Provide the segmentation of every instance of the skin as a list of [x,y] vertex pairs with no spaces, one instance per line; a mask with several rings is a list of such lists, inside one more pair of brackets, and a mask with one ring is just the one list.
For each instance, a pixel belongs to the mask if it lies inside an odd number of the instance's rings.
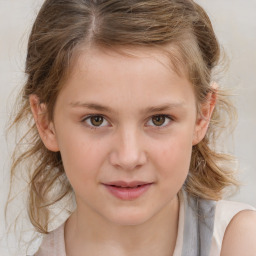
[[[215,96],[209,95],[208,100],[201,108],[202,116],[198,116],[196,109],[196,100],[192,86],[186,77],[177,75],[170,67],[169,60],[158,51],[150,49],[131,49],[136,57],[130,57],[109,51],[92,48],[84,51],[75,62],[71,73],[59,94],[55,105],[54,120],[48,120],[45,114],[47,106],[39,103],[37,96],[31,95],[30,102],[40,135],[46,147],[52,151],[60,151],[67,176],[75,192],[77,208],[66,223],[65,230],[65,240],[67,255],[100,255],[153,255],[173,255],[177,235],[179,206],[177,195],[187,177],[191,156],[192,146],[201,141],[205,135],[215,103]],[[124,201],[115,197],[102,184],[117,180],[133,181],[138,180],[153,183],[147,192],[135,200]],[[89,115],[96,115],[104,118],[101,125],[94,127]],[[160,117],[163,122],[155,124],[155,116]]]
[[247,210],[246,210],[239,213],[234,217],[230,223],[227,228],[224,236],[223,241],[221,252],[221,256],[238,256],[242,255],[249,256],[255,256],[256,248],[256,212]]

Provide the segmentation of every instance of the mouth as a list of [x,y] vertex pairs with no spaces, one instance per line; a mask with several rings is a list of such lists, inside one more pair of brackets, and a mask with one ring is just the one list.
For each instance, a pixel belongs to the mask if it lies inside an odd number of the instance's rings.
[[118,188],[119,188],[123,189],[121,188],[126,189],[132,189],[137,188],[145,185],[140,185],[129,187],[131,186],[125,187],[127,186],[120,186],[114,185],[110,185],[110,186]]
[[128,188],[134,188],[143,186],[147,184],[152,184],[152,182],[136,181],[129,182],[121,181],[113,181],[115,182],[111,182],[104,185],[106,185],[115,187]]
[[112,195],[119,199],[124,200],[134,200],[140,197],[148,191],[149,189],[153,184],[152,182],[132,181],[134,182],[114,181],[116,182],[112,182],[105,184],[103,184],[110,193]]

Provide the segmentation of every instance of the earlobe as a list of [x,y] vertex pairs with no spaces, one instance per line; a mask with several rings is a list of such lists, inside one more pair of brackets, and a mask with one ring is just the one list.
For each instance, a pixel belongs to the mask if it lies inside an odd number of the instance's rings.
[[59,151],[59,149],[57,141],[56,134],[53,122],[48,119],[47,111],[47,107],[44,103],[40,103],[40,98],[39,100],[38,96],[33,94],[29,96],[30,107],[33,114],[34,119],[40,136],[46,148],[50,150],[51,151],[55,152]]
[[211,117],[216,104],[217,96],[217,90],[218,89],[214,88],[214,91],[208,94],[206,102],[202,104],[200,108],[200,112],[197,119],[194,133],[193,144],[194,145],[198,144],[205,136],[209,125],[210,123]]

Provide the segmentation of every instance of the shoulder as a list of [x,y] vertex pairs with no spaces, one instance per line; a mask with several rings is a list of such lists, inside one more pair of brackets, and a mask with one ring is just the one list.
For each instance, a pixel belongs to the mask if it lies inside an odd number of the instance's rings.
[[[244,233],[246,228],[249,222],[251,230],[247,230],[246,234],[250,235],[252,232],[256,231],[256,225],[255,214],[256,216],[255,208],[249,205],[242,203],[223,200],[217,201],[216,208],[214,226],[214,230],[212,247],[213,255],[219,255],[221,249],[224,254],[220,254],[222,255],[236,255],[230,252],[226,253],[223,249],[230,247],[229,240],[234,238],[235,240],[234,234],[239,233],[243,229]],[[238,245],[243,243],[241,242],[236,244]],[[237,255],[245,255],[244,253]],[[254,239],[256,239],[255,236],[254,234]],[[234,243],[234,241],[231,242]]]
[[236,214],[232,219],[226,229],[223,240],[221,252],[221,256],[231,255],[233,256],[240,255],[251,256],[255,255],[256,249],[256,211],[248,210],[243,210]]

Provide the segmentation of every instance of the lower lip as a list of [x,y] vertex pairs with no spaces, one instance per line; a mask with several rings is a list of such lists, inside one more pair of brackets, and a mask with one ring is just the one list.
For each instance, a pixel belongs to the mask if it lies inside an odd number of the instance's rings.
[[118,198],[122,200],[134,200],[138,198],[144,194],[150,187],[153,184],[151,183],[152,184],[147,184],[137,187],[133,188],[129,188],[117,187],[109,185],[105,185],[105,186],[111,194]]

